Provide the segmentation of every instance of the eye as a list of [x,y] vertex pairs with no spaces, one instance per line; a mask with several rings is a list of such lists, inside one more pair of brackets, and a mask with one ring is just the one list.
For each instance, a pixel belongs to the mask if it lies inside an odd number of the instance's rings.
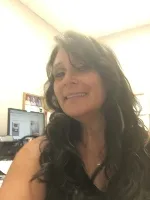
[[78,71],[84,72],[88,70],[89,70],[87,66],[83,63],[78,63],[80,64],[76,64],[75,67]]
[[56,79],[64,77],[65,73],[66,72],[56,72],[54,75],[54,79]]
[[77,69],[81,71],[85,71],[86,70],[86,66],[83,64],[79,64],[77,67]]
[[88,70],[87,63],[82,59],[78,56],[76,55],[74,55],[70,57],[70,62],[75,69],[79,71],[83,71],[83,72]]

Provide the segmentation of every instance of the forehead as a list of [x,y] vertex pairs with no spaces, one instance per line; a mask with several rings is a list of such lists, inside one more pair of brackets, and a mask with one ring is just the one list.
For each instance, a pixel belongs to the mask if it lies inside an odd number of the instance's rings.
[[58,67],[56,66],[60,63],[64,63],[69,62],[69,58],[67,53],[66,52],[63,48],[61,48],[59,49],[54,61],[53,66]]
[[69,52],[69,53],[65,51],[66,50],[62,48],[60,49],[59,49],[54,61],[53,66],[53,68],[52,66],[53,70],[60,67],[60,68],[65,66],[66,67],[74,66],[83,63],[81,64],[85,63],[85,59],[84,61],[80,56],[75,53],[73,53]]

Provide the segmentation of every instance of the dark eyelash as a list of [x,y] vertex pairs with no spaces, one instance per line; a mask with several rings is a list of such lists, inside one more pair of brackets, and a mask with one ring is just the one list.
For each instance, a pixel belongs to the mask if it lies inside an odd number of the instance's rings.
[[58,78],[61,77],[61,74],[63,77],[64,73],[65,72],[59,72],[54,74],[54,78]]
[[75,68],[80,71],[84,71],[88,70],[88,67],[84,64],[77,64],[79,65],[75,65]]

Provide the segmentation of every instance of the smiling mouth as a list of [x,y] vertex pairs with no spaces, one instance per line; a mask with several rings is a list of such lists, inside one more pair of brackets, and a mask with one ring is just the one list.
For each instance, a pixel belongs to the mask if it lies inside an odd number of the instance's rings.
[[77,93],[71,94],[65,97],[66,100],[71,99],[77,97],[83,97],[87,95],[88,94],[83,92],[81,93]]

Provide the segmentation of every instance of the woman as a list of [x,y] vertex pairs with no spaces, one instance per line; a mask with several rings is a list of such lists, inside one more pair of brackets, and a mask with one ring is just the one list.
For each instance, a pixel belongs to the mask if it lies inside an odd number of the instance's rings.
[[[35,200],[91,200],[104,200],[108,199],[117,200],[138,200],[149,199],[150,193],[150,176],[149,137],[142,121],[138,118],[139,110],[138,104],[127,79],[121,70],[118,62],[111,50],[107,47],[99,43],[92,38],[73,32],[66,32],[65,34],[56,37],[57,44],[53,51],[47,67],[48,80],[45,86],[47,105],[55,111],[50,118],[50,122],[46,128],[44,138],[39,138],[34,140],[23,147],[16,157],[3,185],[0,196],[4,200],[10,199],[21,200]],[[10,191],[6,199],[6,191],[10,187]],[[15,180],[14,184],[10,185],[13,181],[13,177]],[[39,143],[42,150],[39,151]]]

